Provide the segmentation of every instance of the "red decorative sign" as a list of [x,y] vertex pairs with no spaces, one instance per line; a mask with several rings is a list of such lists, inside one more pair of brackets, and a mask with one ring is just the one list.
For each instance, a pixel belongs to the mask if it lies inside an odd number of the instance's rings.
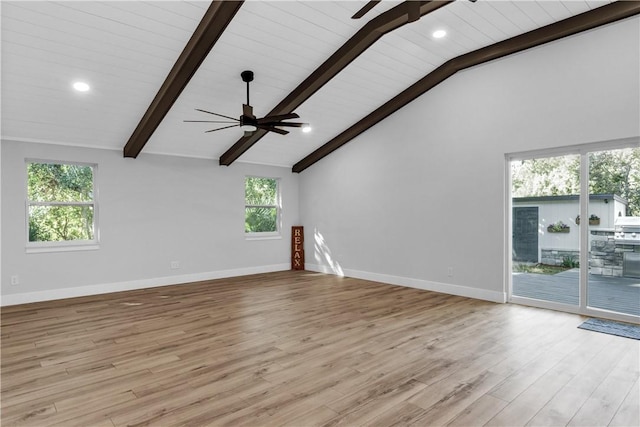
[[292,247],[291,270],[304,270],[304,235],[303,226],[293,226],[291,240],[292,238]]

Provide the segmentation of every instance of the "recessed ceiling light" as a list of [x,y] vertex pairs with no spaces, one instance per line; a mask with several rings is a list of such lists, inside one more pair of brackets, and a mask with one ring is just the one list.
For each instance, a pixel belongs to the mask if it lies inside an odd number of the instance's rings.
[[437,30],[432,33],[434,34],[432,34],[434,38],[441,38],[445,37],[447,33],[446,32],[445,30]]
[[82,92],[86,92],[90,90],[90,86],[86,83],[84,82],[78,81],[73,83],[73,88],[77,91]]
[[307,133],[311,132],[312,129],[310,125],[309,124],[305,124],[301,129],[302,129],[302,132]]

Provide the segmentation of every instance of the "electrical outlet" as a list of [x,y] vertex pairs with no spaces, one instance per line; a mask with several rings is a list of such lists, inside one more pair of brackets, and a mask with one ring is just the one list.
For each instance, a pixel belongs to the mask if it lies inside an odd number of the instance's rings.
[[15,275],[11,276],[11,285],[15,286],[18,285],[19,285],[19,277],[18,275]]
[[449,277],[453,277],[453,267],[448,267],[447,272],[447,276]]
[[171,261],[170,266],[171,269],[179,269],[180,267],[180,262],[178,261]]

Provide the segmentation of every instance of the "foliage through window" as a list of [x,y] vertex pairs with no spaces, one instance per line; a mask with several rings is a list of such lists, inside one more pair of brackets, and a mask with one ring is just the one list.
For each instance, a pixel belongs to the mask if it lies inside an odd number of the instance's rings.
[[278,192],[278,180],[273,178],[253,177],[246,177],[245,182],[245,233],[274,233],[278,232],[279,205],[278,204],[279,197]]
[[[640,148],[631,148],[589,153],[589,194],[615,194],[628,201],[628,216],[640,216]],[[561,156],[557,157],[542,158],[512,163],[513,197],[525,197],[549,195],[564,195],[579,194],[580,160],[579,156]]]
[[39,242],[67,242],[71,241],[76,243],[93,242],[97,240],[95,234],[96,225],[95,223],[96,205],[94,185],[94,167],[89,165],[28,162],[27,167],[27,193],[28,241],[33,244]]

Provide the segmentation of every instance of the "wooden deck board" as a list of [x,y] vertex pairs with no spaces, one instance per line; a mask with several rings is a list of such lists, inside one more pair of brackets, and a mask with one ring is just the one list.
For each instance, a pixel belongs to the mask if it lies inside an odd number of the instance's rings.
[[1,425],[65,426],[184,425],[306,425],[521,425],[551,422],[557,425],[589,425],[597,414],[599,423],[617,425],[637,421],[640,408],[637,397],[639,342],[578,329],[582,316],[514,305],[494,303],[360,280],[300,271],[274,273],[2,308],[2,344]]
[[[574,269],[553,275],[522,273],[513,273],[513,295],[518,296],[578,306],[579,302],[579,269]],[[640,316],[640,279],[594,275],[589,275],[589,279],[587,291],[587,302],[590,307],[599,308],[626,314]]]

